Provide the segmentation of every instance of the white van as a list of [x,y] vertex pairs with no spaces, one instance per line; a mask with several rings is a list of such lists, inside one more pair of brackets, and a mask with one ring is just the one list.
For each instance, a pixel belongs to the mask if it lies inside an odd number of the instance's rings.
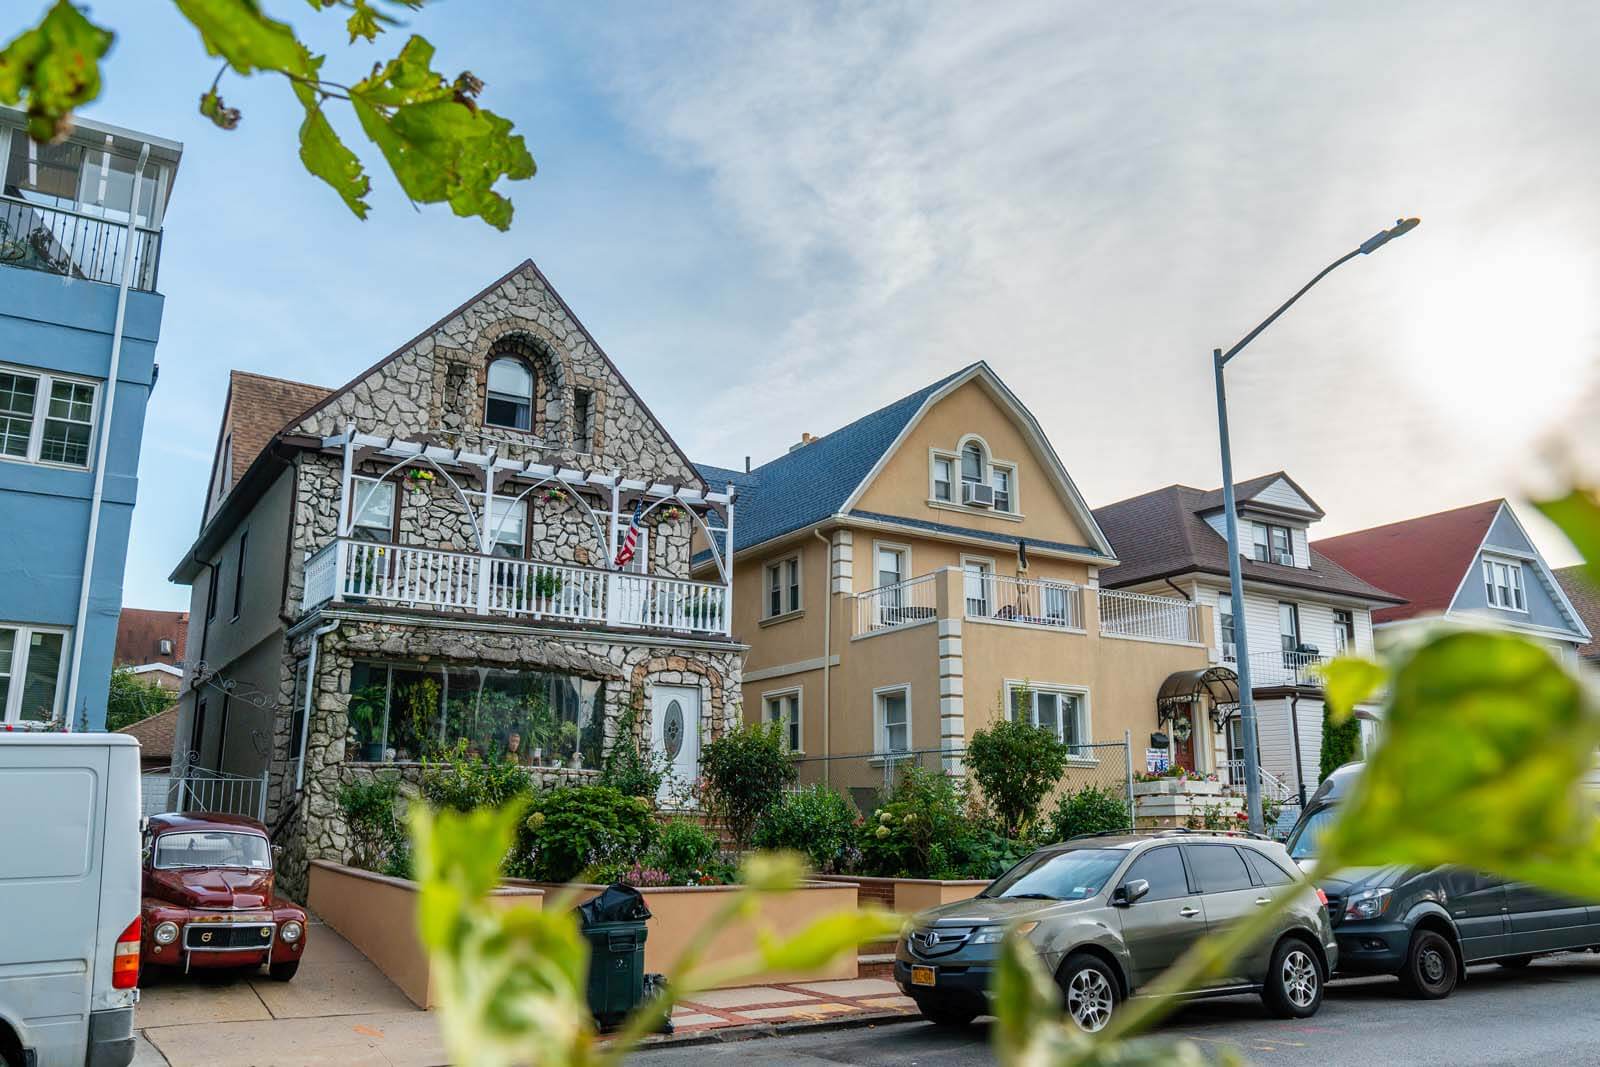
[[139,749],[136,739],[120,734],[0,732],[0,1062],[10,1067],[123,1067],[133,1058],[133,1013],[137,997],[140,909],[140,826]]

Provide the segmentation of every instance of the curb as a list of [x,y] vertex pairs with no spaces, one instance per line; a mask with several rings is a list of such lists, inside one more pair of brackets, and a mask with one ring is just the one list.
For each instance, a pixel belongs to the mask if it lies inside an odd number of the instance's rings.
[[880,1011],[858,1013],[817,1020],[799,1020],[791,1022],[736,1025],[677,1035],[658,1035],[647,1038],[637,1046],[640,1050],[739,1042],[750,1040],[923,1021],[922,1017],[914,1012]]

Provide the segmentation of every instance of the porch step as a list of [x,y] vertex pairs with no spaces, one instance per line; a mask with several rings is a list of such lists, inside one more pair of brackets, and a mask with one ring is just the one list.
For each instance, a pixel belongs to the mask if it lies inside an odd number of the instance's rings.
[[858,978],[865,979],[871,978],[888,979],[893,979],[894,952],[886,953],[864,953],[858,957]]

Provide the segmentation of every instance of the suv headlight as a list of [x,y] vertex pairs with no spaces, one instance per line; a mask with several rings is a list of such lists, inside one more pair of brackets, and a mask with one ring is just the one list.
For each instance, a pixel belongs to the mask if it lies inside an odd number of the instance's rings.
[[972,937],[971,943],[975,945],[994,944],[1001,943],[1009,929],[1014,929],[1019,936],[1024,936],[1030,933],[1039,925],[1038,921],[1031,921],[1018,924],[1013,927],[1001,926],[991,926],[978,929]]
[[1392,890],[1388,888],[1365,889],[1350,896],[1346,901],[1345,918],[1351,920],[1368,920],[1382,915],[1386,910],[1392,895]]
[[280,939],[287,943],[293,943],[299,940],[303,932],[302,924],[294,919],[282,924],[279,934]]
[[159,945],[167,945],[172,943],[177,939],[179,932],[179,927],[171,921],[163,921],[155,927],[152,933],[152,940]]

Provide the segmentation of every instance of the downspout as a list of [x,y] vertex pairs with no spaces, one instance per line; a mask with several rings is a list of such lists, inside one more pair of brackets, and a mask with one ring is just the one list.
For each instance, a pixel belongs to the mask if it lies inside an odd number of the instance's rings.
[[825,544],[824,589],[824,633],[822,697],[824,785],[829,784],[831,767],[830,661],[831,653],[832,576],[831,541],[817,527],[812,534]]
[[1306,802],[1303,759],[1298,718],[1298,691],[1290,694],[1291,728],[1294,740],[1297,788],[1297,794],[1300,807],[1304,809]]
[[303,699],[302,718],[299,742],[300,752],[296,767],[295,786],[296,794],[302,789],[307,749],[311,711],[313,702],[312,697],[316,687],[316,674],[318,654],[322,637],[338,629],[339,623],[335,621],[318,628],[311,633],[307,670],[306,691]]
[[1179,586],[1172,582],[1170,578],[1163,578],[1165,583],[1182,597],[1185,601],[1192,602],[1192,597],[1184,590]]
[[74,632],[64,728],[69,732],[73,729],[74,710],[77,700],[86,622],[90,595],[105,477],[125,323],[127,300],[133,269],[137,203],[151,146],[143,144],[131,186],[122,275],[119,287],[106,389],[106,396],[98,444],[84,563]]

